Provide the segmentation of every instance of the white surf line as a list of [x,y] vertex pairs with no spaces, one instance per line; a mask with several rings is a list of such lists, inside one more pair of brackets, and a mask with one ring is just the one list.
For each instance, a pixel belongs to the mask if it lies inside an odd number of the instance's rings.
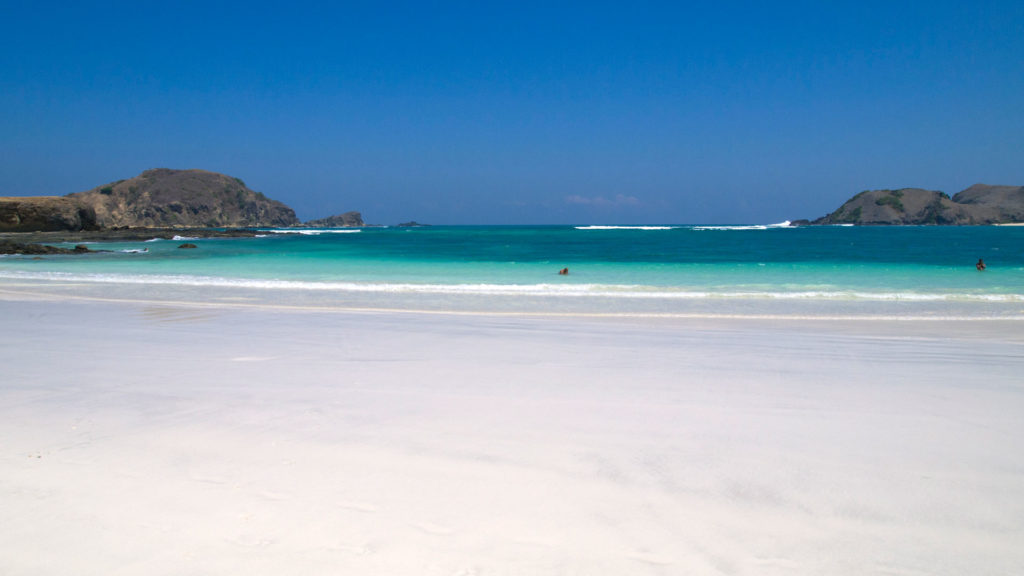
[[21,292],[0,288],[0,294],[26,296],[22,298],[9,298],[9,300],[22,300],[59,302],[64,301],[99,302],[116,304],[155,305],[201,308],[248,309],[276,311],[354,313],[377,314],[403,314],[449,316],[484,317],[581,318],[638,319],[751,320],[780,321],[837,321],[960,322],[1024,321],[1024,310],[1017,316],[934,316],[854,315],[751,314],[634,312],[550,312],[526,311],[439,310],[412,308],[366,307],[330,305],[306,305],[273,303],[211,302],[201,302],[182,300],[158,300],[142,298],[135,299],[82,295],[53,295],[25,294]]
[[132,276],[86,275],[49,275],[27,274],[6,275],[0,272],[0,281],[7,279],[17,282],[31,280],[80,286],[88,284],[110,284],[128,286],[156,285],[195,288],[214,288],[258,290],[299,290],[313,292],[330,292],[475,296],[517,296],[541,298],[621,298],[640,300],[711,300],[718,301],[751,300],[808,301],[820,300],[854,302],[980,302],[996,304],[1024,302],[1024,294],[982,294],[960,293],[921,294],[892,292],[873,293],[856,290],[805,290],[798,292],[757,292],[745,291],[725,292],[705,291],[645,290],[643,285],[557,284],[546,283],[534,284],[435,284],[360,282],[318,282],[272,279],[230,279],[215,277],[183,275]]

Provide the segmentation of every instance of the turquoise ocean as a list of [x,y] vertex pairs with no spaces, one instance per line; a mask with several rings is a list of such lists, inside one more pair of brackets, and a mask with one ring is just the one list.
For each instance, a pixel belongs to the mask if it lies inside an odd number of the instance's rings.
[[[487,312],[684,315],[758,315],[1024,318],[1024,227],[793,227],[782,225],[718,226],[580,226],[480,226],[372,227],[352,229],[265,230],[257,238],[187,239],[90,244],[95,254],[36,258],[19,256],[0,257],[0,282],[33,282],[113,297],[142,286],[151,298],[181,299],[200,289],[217,300],[351,308]],[[177,248],[185,240],[199,246],[192,251]],[[983,273],[974,268],[979,257],[989,265]]]

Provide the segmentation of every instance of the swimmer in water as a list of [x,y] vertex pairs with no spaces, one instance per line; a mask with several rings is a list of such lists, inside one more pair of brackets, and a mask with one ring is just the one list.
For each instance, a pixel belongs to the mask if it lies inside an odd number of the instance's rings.
[[982,259],[979,258],[978,262],[976,264],[976,269],[979,271],[984,271],[986,268],[986,266]]

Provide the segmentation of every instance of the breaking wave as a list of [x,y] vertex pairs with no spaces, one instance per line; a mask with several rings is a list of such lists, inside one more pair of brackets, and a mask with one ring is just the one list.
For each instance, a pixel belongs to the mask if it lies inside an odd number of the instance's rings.
[[346,229],[271,229],[266,232],[277,234],[294,234],[310,236],[315,236],[325,234],[341,234],[358,233],[362,231],[361,229],[353,229],[350,228]]
[[694,230],[762,230],[782,228],[792,228],[791,223],[789,220],[782,222],[773,224],[761,225],[718,225],[696,226],[693,227]]
[[594,225],[590,226],[576,226],[575,229],[580,230],[669,230],[679,228],[678,226],[615,226]]
[[1024,294],[937,293],[830,290],[759,291],[753,290],[689,290],[677,287],[607,284],[490,284],[482,283],[448,284],[325,281],[321,282],[268,279],[244,279],[207,276],[169,275],[97,274],[48,272],[0,271],[0,279],[101,283],[132,285],[172,285],[198,287],[355,293],[461,295],[481,296],[638,299],[653,300],[774,300],[807,301],[958,302],[1024,303]]

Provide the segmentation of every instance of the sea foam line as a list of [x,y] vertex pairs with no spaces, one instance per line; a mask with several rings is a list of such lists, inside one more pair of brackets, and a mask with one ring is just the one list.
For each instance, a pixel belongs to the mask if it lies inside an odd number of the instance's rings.
[[53,272],[0,271],[0,278],[64,282],[80,282],[137,285],[171,285],[201,287],[364,293],[505,296],[611,298],[661,300],[797,300],[850,301],[962,302],[1013,303],[1024,302],[1024,294],[921,293],[907,292],[868,292],[849,290],[809,290],[784,292],[687,290],[676,288],[636,285],[577,284],[432,284],[361,282],[316,282],[274,279],[236,279],[206,276],[174,275],[81,274]]
[[794,228],[789,220],[778,223],[763,225],[728,225],[706,226],[694,226],[693,230],[761,230],[785,228]]
[[763,230],[783,228],[793,228],[790,221],[783,221],[783,222],[771,224],[745,225],[710,225],[688,226],[643,226],[599,225],[575,226],[574,228],[578,230],[671,230],[682,228],[688,228],[701,231],[712,230]]
[[340,234],[359,233],[363,231],[360,229],[271,229],[267,232],[278,234],[294,234],[314,236],[325,234]]
[[670,230],[680,228],[677,226],[615,226],[594,225],[590,226],[576,226],[575,229],[580,230]]

